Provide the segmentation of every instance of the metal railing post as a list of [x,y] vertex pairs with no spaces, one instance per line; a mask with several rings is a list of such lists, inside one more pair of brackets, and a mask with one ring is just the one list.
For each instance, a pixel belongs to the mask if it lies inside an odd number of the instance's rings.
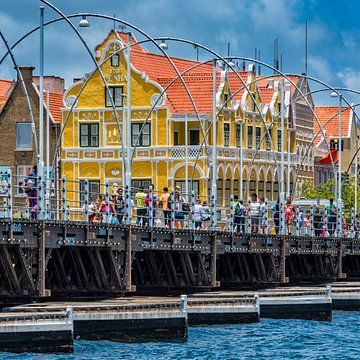
[[109,184],[108,180],[105,180],[105,202],[106,208],[105,221],[108,225],[110,222],[110,201],[109,188]]
[[310,210],[311,227],[310,228],[311,237],[314,237],[315,236],[314,223],[314,209],[313,205],[311,205]]
[[296,227],[295,231],[296,236],[300,236],[300,214],[299,207],[297,204],[295,207],[295,213],[296,225],[295,223]]
[[266,198],[265,203],[265,215],[264,213],[265,219],[264,219],[265,221],[265,235],[269,235],[269,212],[268,201]]
[[328,233],[329,233],[328,222],[328,215],[326,211],[326,210],[325,208],[324,220],[324,224],[325,234]]
[[130,225],[132,221],[132,217],[131,198],[131,190],[127,184],[125,187],[125,224]]
[[42,187],[43,183],[40,173],[37,177],[37,182],[36,180],[37,187],[36,185],[37,191],[37,213],[36,219],[43,219],[43,210],[42,205],[43,201],[42,200],[43,191]]
[[217,221],[216,217],[217,215],[216,210],[216,206],[215,199],[214,195],[211,195],[211,230],[214,231],[216,230],[216,225]]
[[229,227],[229,231],[232,232],[234,231],[234,198],[232,194],[230,197],[230,216]]
[[279,233],[280,235],[284,235],[286,234],[285,217],[285,204],[284,193],[282,193],[280,194],[279,211],[279,218],[280,222]]
[[[85,179],[84,182],[84,211],[85,221],[88,222],[89,222],[89,200],[90,196],[89,195],[89,183],[88,179]],[[80,195],[81,197],[81,194]]]
[[7,174],[7,217],[11,219],[13,218],[12,203],[12,178],[11,169],[8,169]]
[[67,220],[66,213],[67,205],[66,203],[67,201],[66,196],[67,198],[66,185],[66,176],[63,176],[62,179],[62,219],[63,221]]
[[172,189],[170,197],[171,205],[171,229],[174,229],[175,225],[175,195],[173,190]]
[[252,230],[251,223],[251,199],[249,199],[248,202],[248,206],[247,223],[247,233],[250,234],[251,234]]
[[355,210],[353,207],[351,210],[351,237],[354,238],[355,238],[355,220],[356,222],[355,215]]
[[154,218],[153,213],[153,188],[150,184],[149,189],[149,212],[147,222],[149,227],[153,227]]
[[191,192],[191,216],[192,226],[192,230],[195,230],[195,192],[193,189]]

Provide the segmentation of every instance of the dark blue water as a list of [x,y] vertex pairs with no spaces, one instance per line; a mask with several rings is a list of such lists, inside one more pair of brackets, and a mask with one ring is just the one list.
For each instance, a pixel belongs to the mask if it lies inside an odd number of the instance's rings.
[[297,320],[281,320],[261,319],[261,323],[219,327],[208,327],[190,328],[188,341],[184,343],[161,343],[127,344],[104,341],[99,342],[79,341],[75,342],[75,352],[71,355],[26,354],[16,355],[0,353],[0,359],[46,360],[71,359],[77,360],[104,359],[132,359],[136,360],[149,359],[243,359],[360,359],[360,312],[334,312],[333,322],[321,322]]

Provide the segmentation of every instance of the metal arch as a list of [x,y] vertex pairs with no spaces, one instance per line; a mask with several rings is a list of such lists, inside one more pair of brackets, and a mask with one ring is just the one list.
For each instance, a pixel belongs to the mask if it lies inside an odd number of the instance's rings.
[[[202,124],[201,124],[195,104],[191,95],[183,79],[180,75],[177,68],[174,64],[170,58],[152,38],[140,29],[128,23],[116,18],[103,15],[99,16],[95,14],[91,14],[91,16],[107,18],[124,24],[136,30],[142,34],[158,47],[159,50],[162,51],[165,56],[173,67],[175,71],[178,75],[183,84],[186,91],[194,108],[201,127],[202,129]],[[98,65],[86,43],[83,39],[80,34],[74,26],[66,16],[58,9],[53,5],[46,0],[39,0],[51,8],[63,17],[75,32],[76,33],[91,56],[96,66],[98,67]],[[134,153],[140,136],[144,128],[145,122],[141,128],[135,145],[133,151],[132,158]],[[107,90],[108,94],[110,95],[110,92],[103,75],[100,68],[98,68],[100,74],[101,74],[102,78]],[[117,115],[112,97],[110,97],[114,110],[117,119]],[[124,146],[122,143],[122,148]],[[124,151],[121,152],[124,154]]]
[[[77,35],[86,49],[94,63],[100,75],[105,86],[107,92],[111,101],[112,109],[113,107],[115,117],[119,132],[120,135],[121,133],[118,115],[116,109],[113,97],[111,95],[110,90],[108,86],[103,73],[99,65],[93,55],[87,44],[81,35],[76,28],[66,16],[65,14],[64,14],[57,8],[46,0],[40,0],[41,2],[45,4],[56,12],[61,16],[64,18],[64,19],[74,31]],[[123,161],[125,160],[124,145],[121,141]],[[70,114],[73,109],[75,104],[75,101],[71,108],[70,112]],[[61,138],[61,135],[58,140],[58,143]],[[58,148],[58,144],[57,143],[56,149]],[[122,138],[122,136],[119,137]]]
[[[16,61],[14,55],[7,42],[2,32],[0,30],[0,36],[7,49],[17,73],[18,77],[19,77],[21,86],[24,93],[25,98],[30,118],[32,125],[32,131],[34,138],[36,156],[38,159],[39,155],[37,137],[35,123],[31,104],[25,83],[22,74]],[[43,94],[39,94],[39,96],[43,96]]]
[[[256,61],[255,62],[260,63],[261,63],[266,66],[269,67],[268,65],[258,61]],[[252,59],[251,61],[253,62],[255,61]],[[252,96],[252,94],[250,93],[251,98]],[[321,130],[321,125],[320,128]],[[233,56],[232,58],[234,58]],[[249,61],[248,59],[247,61]],[[90,15],[90,14],[89,13],[89,15]],[[231,66],[230,65],[230,67],[231,67]],[[271,68],[271,67],[270,66],[270,68]],[[280,72],[279,71],[279,73],[280,73]],[[291,80],[290,81],[291,83]],[[294,84],[293,83],[293,85],[294,85]],[[296,88],[296,85],[295,86]],[[300,92],[301,92],[301,91],[300,90]],[[345,100],[346,100],[346,99],[345,98]],[[202,145],[203,145],[203,144],[202,143]],[[327,145],[328,145],[328,144],[327,143]],[[258,152],[258,149],[257,150]]]
[[[158,48],[165,56],[173,66],[178,75],[182,82],[193,104],[192,97],[176,67],[166,53],[161,49],[157,43],[144,32],[138,28],[128,23],[114,17],[98,14],[85,13],[79,15],[77,14],[73,16],[90,16],[103,18],[108,19],[122,23],[136,30],[145,36],[158,47]],[[264,124],[269,137],[270,135],[258,105],[257,104],[247,86],[242,79],[235,70],[228,62],[226,59],[220,56],[210,49],[200,44],[187,40],[180,39],[174,38],[161,38],[164,39],[171,40],[188,43],[199,47],[209,52],[214,55],[219,59],[226,63],[228,67],[232,69],[239,79],[244,85],[248,92],[251,98],[254,102],[262,120]],[[85,42],[74,26],[64,14],[54,6],[45,0],[39,0],[46,4],[62,16],[62,19],[56,19],[45,24],[65,19],[77,34],[87,49],[90,54],[90,52]],[[21,38],[16,44],[22,41],[25,37],[29,35],[38,28],[36,28]],[[195,106],[196,115],[199,119],[198,113]],[[144,127],[144,123],[139,134],[140,135]],[[200,148],[204,145],[204,141],[203,141]],[[199,122],[202,128],[201,120]],[[69,110],[72,111],[73,107]],[[93,59],[96,64],[97,65],[96,61]],[[133,152],[134,153],[136,145]],[[106,82],[105,85],[107,87]]]

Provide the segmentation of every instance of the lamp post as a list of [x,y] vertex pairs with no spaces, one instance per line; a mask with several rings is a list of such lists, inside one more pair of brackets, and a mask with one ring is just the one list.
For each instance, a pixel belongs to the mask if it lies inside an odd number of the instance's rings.
[[280,234],[283,235],[285,234],[285,196],[284,175],[285,168],[284,164],[285,160],[284,159],[285,144],[284,143],[284,129],[285,125],[284,112],[284,81],[285,80],[281,79],[280,84],[280,98],[281,104],[280,102],[281,122],[281,157],[280,190]]
[[338,182],[337,180],[338,188],[338,195],[337,202],[338,206],[337,217],[337,222],[338,236],[341,237],[343,232],[342,225],[342,176],[341,178],[342,172],[342,95],[335,92],[331,92],[331,97],[335,98],[338,97],[339,99],[339,123],[338,146]]
[[[131,140],[131,58],[130,60],[131,52],[131,34],[132,33],[128,32],[127,37],[127,96],[127,128],[126,126],[127,134],[127,138],[126,147],[127,151],[126,158],[126,185],[129,192],[127,208],[127,214],[126,218],[127,224],[131,224],[132,215],[131,200],[131,182],[132,176],[131,151],[132,147]],[[123,110],[124,112],[124,105]]]
[[244,120],[242,119],[240,120],[238,120],[237,123],[239,126],[239,139],[240,157],[240,194],[239,199],[242,200],[243,200],[243,142],[243,126]]
[[44,180],[44,101],[43,97],[44,91],[44,7],[40,5],[40,50],[39,83],[39,146],[38,169],[38,173],[39,179],[38,186],[40,189],[38,196],[38,206],[39,210],[38,214],[40,219],[44,219]]
[[213,61],[213,112],[212,117],[213,115],[212,122],[212,185],[211,190],[212,218],[212,222],[211,230],[214,231],[216,230],[217,222],[217,174],[217,133],[216,129],[217,125],[216,116],[217,115],[216,108],[216,58]]

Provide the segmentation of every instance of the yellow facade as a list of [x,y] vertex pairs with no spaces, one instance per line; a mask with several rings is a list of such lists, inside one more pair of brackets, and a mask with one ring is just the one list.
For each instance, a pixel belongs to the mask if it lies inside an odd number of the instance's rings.
[[[201,115],[201,122],[206,135],[207,146],[200,147],[204,139],[197,117],[180,114],[174,117],[164,97],[160,105],[151,110],[155,95],[160,95],[163,89],[159,84],[149,80],[147,76],[131,65],[131,104],[130,102],[132,134],[147,120],[148,128],[145,136],[133,151],[132,174],[133,186],[152,183],[158,192],[165,186],[172,188],[179,183],[184,190],[184,180],[193,178],[198,196],[207,197],[211,175],[212,130],[211,114]],[[67,200],[71,207],[81,207],[80,184],[81,180],[98,181],[100,185],[99,192],[104,192],[103,184],[107,181],[111,184],[116,183],[121,187],[123,176],[123,153],[120,138],[124,120],[127,125],[127,97],[121,96],[124,102],[116,107],[117,119],[111,106],[106,103],[105,87],[101,75],[96,71],[70,87],[64,95],[63,126],[61,170],[67,181]],[[254,105],[250,95],[245,91],[240,101],[230,100],[227,106],[223,107],[226,99],[230,99],[232,95],[226,71],[220,71],[223,79],[217,95],[217,110],[222,109],[217,119],[217,148],[218,200],[220,205],[227,205],[231,194],[240,196],[240,162],[239,123],[243,123],[241,144],[243,153],[243,181],[244,199],[252,190],[270,199],[276,198],[279,184],[280,153],[269,151],[265,137],[265,126],[258,111],[253,111]],[[121,89],[122,94],[127,95],[127,61],[121,39],[112,31],[103,43],[96,48],[97,59],[109,87],[116,87]],[[280,118],[274,121],[276,114],[273,110],[278,108],[280,100],[280,93],[274,95],[270,105],[264,106],[259,90],[255,82],[255,74],[250,66],[248,73],[248,83],[267,125],[273,124],[271,135],[273,146],[277,151],[278,130],[281,130]],[[285,152],[290,139],[292,154],[294,151],[294,133],[288,133],[285,129]],[[112,63],[111,54],[119,54],[119,60]],[[250,140],[250,127],[252,127],[252,149],[249,148]],[[262,139],[258,153],[256,148],[259,143],[259,133]],[[119,101],[119,94],[113,93],[113,99]],[[77,97],[72,113],[69,109]],[[125,150],[130,141],[125,139]]]

